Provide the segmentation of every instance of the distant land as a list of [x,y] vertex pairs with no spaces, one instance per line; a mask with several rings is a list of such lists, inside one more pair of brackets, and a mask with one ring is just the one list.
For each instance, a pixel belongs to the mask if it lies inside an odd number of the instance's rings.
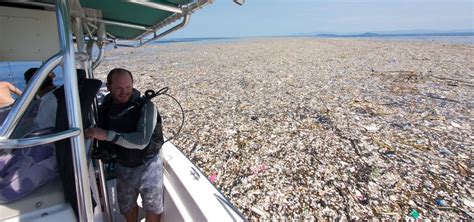
[[447,32],[445,33],[441,32],[419,33],[385,33],[365,32],[367,33],[355,34],[317,34],[303,35],[306,36],[329,37],[409,37],[428,36],[474,36],[474,32]]
[[369,33],[371,33],[383,35],[387,34],[392,35],[390,34],[403,35],[419,34],[422,35],[428,34],[435,35],[450,33],[450,34],[465,33],[474,33],[474,28],[472,29],[464,29],[446,30],[424,29],[417,29],[395,30],[390,31],[376,30],[370,30],[354,32],[325,32],[317,31],[301,33],[293,33],[296,35],[301,36],[301,35],[305,36],[328,35],[339,35],[343,36],[352,35],[361,35]]

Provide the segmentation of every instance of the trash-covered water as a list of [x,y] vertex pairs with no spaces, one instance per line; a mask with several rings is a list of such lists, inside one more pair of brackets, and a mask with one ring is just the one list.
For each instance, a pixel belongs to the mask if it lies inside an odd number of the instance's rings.
[[[104,61],[97,71],[97,75],[103,78],[110,69],[117,67],[129,68],[136,77],[137,87],[142,90],[167,86],[171,88],[170,93],[179,100],[185,109],[186,125],[175,143],[209,178],[234,205],[250,220],[265,219],[380,219],[403,220],[421,219],[440,220],[472,220],[474,214],[472,178],[474,138],[472,133],[473,119],[474,77],[473,46],[421,41],[381,41],[341,39],[286,38],[269,38],[207,44],[183,43],[150,46],[137,50],[121,48],[106,53],[116,58]],[[179,110],[172,102],[158,97],[156,102],[164,119],[165,130],[168,134],[175,131],[181,120]]]

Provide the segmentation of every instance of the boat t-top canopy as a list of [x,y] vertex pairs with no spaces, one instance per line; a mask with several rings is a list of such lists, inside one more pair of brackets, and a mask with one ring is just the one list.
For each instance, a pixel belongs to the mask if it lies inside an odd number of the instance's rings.
[[199,0],[195,2],[191,0],[153,0],[149,1],[143,0],[131,0],[127,1],[119,0],[103,0],[99,1],[91,0],[81,0],[80,2],[90,26],[94,26],[98,22],[102,22],[106,24],[107,33],[110,37],[121,39],[134,40],[142,38],[149,34],[154,33],[160,29],[180,19],[190,15],[192,11],[211,2],[213,0]]
[[[213,0],[99,0],[71,0],[69,4],[71,11],[71,16],[83,19],[87,21],[84,30],[85,33],[96,37],[100,35],[100,25],[104,23],[106,35],[108,39],[117,40],[134,40],[140,43],[127,46],[140,46],[164,36],[187,25],[191,14],[207,5],[213,3]],[[55,10],[55,0],[34,0],[32,1],[8,1],[0,4],[13,4],[27,7],[35,9]],[[243,4],[245,0],[233,0],[238,4]],[[179,22],[176,26],[169,27],[170,25]]]
[[[192,13],[214,2],[214,0],[91,0],[68,0],[70,14],[72,22],[80,25],[72,27],[73,35],[75,42],[81,44],[87,44],[87,54],[92,55],[92,48],[97,45],[100,51],[98,58],[92,63],[95,69],[101,61],[104,45],[113,42],[115,46],[130,47],[138,47],[163,37],[186,26],[190,20]],[[26,1],[12,1],[0,2],[0,30],[7,30],[0,37],[1,44],[0,49],[0,61],[11,61],[15,60],[26,61],[44,61],[52,56],[59,48],[57,36],[58,31],[56,25],[56,0],[28,0]],[[238,4],[243,4],[245,0],[233,0]],[[33,35],[37,40],[33,43],[29,37]]]

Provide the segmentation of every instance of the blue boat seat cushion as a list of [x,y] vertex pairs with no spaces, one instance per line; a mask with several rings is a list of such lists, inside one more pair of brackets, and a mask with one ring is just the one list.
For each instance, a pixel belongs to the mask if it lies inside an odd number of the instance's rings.
[[[14,149],[8,153],[0,156],[0,203],[4,204],[12,202],[26,196],[42,186],[55,179],[58,174],[57,163],[54,153],[55,145],[53,143],[18,149]],[[28,137],[44,135],[54,132],[52,128],[49,129],[37,130],[27,136]]]

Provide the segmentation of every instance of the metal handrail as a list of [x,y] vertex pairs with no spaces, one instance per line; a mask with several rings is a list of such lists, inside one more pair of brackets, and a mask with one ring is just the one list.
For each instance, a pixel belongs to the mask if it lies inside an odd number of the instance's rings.
[[79,135],[81,130],[77,128],[73,128],[68,130],[57,133],[40,136],[18,139],[9,139],[1,140],[0,143],[0,149],[6,150],[20,148],[25,148],[40,145],[51,143],[64,139],[70,138]]
[[116,46],[127,47],[132,47],[137,48],[135,47],[140,47],[155,40],[165,36],[173,32],[183,28],[189,23],[190,15],[188,14],[189,15],[185,15],[183,20],[182,21],[182,22],[175,26],[158,35],[156,35],[152,38],[140,43],[141,44],[136,45],[120,44],[115,44]]
[[155,2],[146,1],[142,0],[128,0],[128,2],[137,4],[142,5],[147,7],[161,10],[170,12],[182,14],[183,12],[181,8],[161,3]]
[[63,55],[59,54],[56,54],[45,62],[37,72],[39,72],[33,76],[22,95],[14,104],[9,114],[5,120],[0,130],[0,140],[5,139],[10,137],[14,130],[17,126],[21,118],[31,102],[38,91],[43,82],[51,71],[62,62]]
[[[68,3],[70,1],[64,0],[56,0],[56,11],[58,31],[61,51],[63,58],[64,87],[66,102],[66,106],[68,115],[69,127],[83,129],[79,98],[77,75],[75,66],[74,47],[70,25],[71,24]],[[76,186],[76,190],[78,206],[79,221],[93,221],[93,211],[87,163],[87,158],[83,133],[81,129],[80,134],[71,138],[71,145],[73,157],[73,161]]]
[[105,211],[105,215],[107,219],[107,221],[111,222],[113,221],[112,216],[112,214],[110,206],[108,192],[107,188],[107,184],[105,174],[105,170],[104,166],[105,164],[101,161],[103,160],[98,159],[97,164],[98,162],[99,172],[99,182],[101,187],[101,191],[103,195],[103,202]]
[[[173,14],[163,21],[154,26],[153,27],[153,32],[145,32],[133,40],[140,39],[140,44],[135,45],[123,44],[116,44],[116,46],[127,47],[140,47],[151,42],[163,37],[169,34],[185,27],[189,23],[190,19],[190,15],[198,9],[204,7],[209,4],[212,4],[214,0],[197,0],[196,2],[183,7],[181,7],[182,13]],[[181,23],[157,35],[156,32],[160,29],[172,23],[182,17],[184,17]],[[142,39],[150,34],[153,33],[154,37],[145,41]],[[143,5],[146,6],[148,5]]]
[[213,3],[215,1],[213,0],[198,0],[195,2],[181,7],[183,12],[184,13],[176,13],[169,16],[166,19],[159,23],[151,27],[154,30],[151,32],[145,32],[131,40],[141,40],[145,38],[147,36],[153,33],[156,37],[156,32],[161,29],[171,24],[186,15],[189,15],[193,13],[197,10],[206,6]]
[[102,19],[94,18],[90,17],[86,17],[85,20],[95,22],[103,23],[105,24],[119,26],[134,29],[148,31],[152,31],[154,30],[145,26],[137,25],[128,23],[113,21]]
[[[79,216],[79,221],[93,221],[92,201],[88,174],[86,153],[82,128],[82,120],[80,108],[77,80],[77,74],[75,68],[75,61],[73,44],[70,27],[69,28],[70,20],[67,0],[56,0],[56,12],[58,31],[61,51],[49,59],[40,68],[37,74],[33,76],[31,83],[27,85],[25,92],[22,95],[14,104],[9,114],[5,120],[0,131],[0,145],[3,147],[21,147],[44,144],[67,138],[71,138],[71,147],[73,156],[73,160]],[[69,124],[70,129],[63,132],[38,137],[34,137],[22,139],[9,139],[24,113],[47,76],[53,69],[62,63],[64,78],[64,86]]]
[[[74,17],[74,24],[76,39],[76,43],[77,51],[84,53],[86,53],[90,55],[86,61],[81,61],[83,67],[86,71],[87,77],[93,79],[94,77],[93,73],[94,71],[93,69],[98,66],[103,57],[104,47],[103,47],[106,42],[105,24],[100,22],[98,29],[98,40],[96,41],[90,38],[90,42],[86,45],[84,41],[84,36],[82,28],[82,24],[83,20],[78,17]],[[110,206],[109,200],[108,196],[107,185],[104,172],[104,165],[100,159],[97,161],[98,169],[98,175],[96,175],[96,179],[98,177],[102,195],[101,205],[103,203],[103,207],[106,221],[111,222],[113,221]],[[92,57],[92,50],[93,42],[97,42],[99,49],[99,55],[95,61],[91,63]],[[97,114],[97,100],[95,97],[92,107],[94,112],[92,113]],[[89,140],[86,147],[89,148],[93,146],[94,141]],[[97,115],[94,115],[93,122],[95,123],[97,119]]]
[[[97,43],[99,50],[99,54],[96,59],[96,60],[92,62],[92,69],[95,70],[101,62],[104,56],[105,46],[107,42],[106,30],[105,29],[105,24],[101,23],[98,28],[97,32],[98,40],[97,38]],[[92,49],[90,49],[90,54],[92,58]]]

